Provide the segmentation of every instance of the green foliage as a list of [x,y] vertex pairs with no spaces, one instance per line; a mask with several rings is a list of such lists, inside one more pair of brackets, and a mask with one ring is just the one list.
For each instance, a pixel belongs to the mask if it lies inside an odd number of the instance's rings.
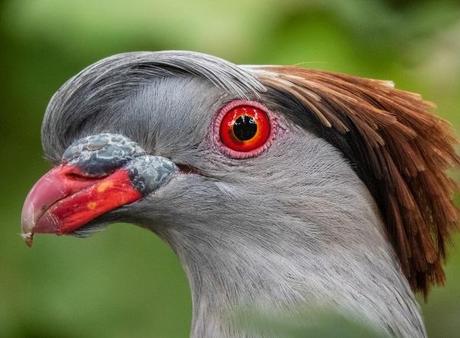
[[[27,249],[18,237],[20,210],[26,193],[33,183],[49,166],[42,160],[39,134],[42,115],[50,96],[68,78],[90,63],[113,53],[132,50],[189,49],[212,53],[239,63],[259,64],[264,63],[301,64],[305,66],[352,73],[359,75],[394,80],[398,87],[417,91],[438,104],[440,114],[451,121],[456,129],[460,130],[460,8],[458,1],[349,0],[345,1],[262,0],[221,2],[206,0],[193,1],[107,0],[96,1],[11,0],[0,2],[0,156],[3,160],[0,170],[0,337],[187,337],[191,318],[191,301],[185,276],[176,258],[169,248],[151,233],[129,225],[117,225],[89,239],[38,237],[32,250]],[[430,337],[455,337],[460,329],[460,250],[452,250],[447,267],[447,287],[435,289],[423,307]],[[326,320],[323,328],[313,327],[287,328],[292,337],[310,335],[314,337],[330,335],[344,337],[345,331],[333,331],[343,326]],[[287,329],[281,323],[278,329]]]

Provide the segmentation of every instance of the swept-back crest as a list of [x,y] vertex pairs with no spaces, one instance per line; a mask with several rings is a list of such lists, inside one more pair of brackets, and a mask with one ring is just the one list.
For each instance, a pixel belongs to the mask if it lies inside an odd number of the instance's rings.
[[446,243],[459,218],[459,213],[452,201],[453,193],[459,187],[446,173],[446,169],[460,164],[460,157],[455,153],[454,146],[457,142],[447,122],[433,115],[433,104],[424,100],[417,94],[395,89],[391,82],[368,79],[330,72],[305,69],[297,67],[262,66],[250,68],[261,82],[267,87],[290,96],[302,104],[316,120],[323,135],[333,143],[339,139],[348,148],[344,152],[354,164],[358,173],[363,179],[379,205],[389,237],[399,258],[403,270],[413,289],[427,294],[431,284],[443,284],[445,277],[442,264],[446,254]]

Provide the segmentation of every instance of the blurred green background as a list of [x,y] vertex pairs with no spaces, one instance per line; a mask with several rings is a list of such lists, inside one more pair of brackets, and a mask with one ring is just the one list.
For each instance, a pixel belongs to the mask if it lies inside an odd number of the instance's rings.
[[[347,72],[363,76],[395,80],[398,87],[419,92],[438,104],[440,114],[451,121],[455,129],[460,132],[460,5],[458,1],[341,0],[323,1],[268,0],[196,1],[124,1],[106,0],[101,1],[13,0],[0,2],[0,180],[0,337],[188,337],[191,303],[185,276],[176,258],[166,245],[149,232],[126,224],[111,226],[107,231],[85,240],[47,236],[36,238],[34,249],[28,250],[19,237],[19,221],[22,202],[28,190],[37,178],[49,168],[42,158],[39,132],[43,112],[50,97],[64,81],[87,65],[113,53],[136,50],[188,49],[211,53],[238,63],[255,64],[301,64],[308,67]],[[430,337],[458,337],[460,330],[460,239],[457,235],[457,249],[452,249],[447,266],[447,287],[434,289],[423,309]]]

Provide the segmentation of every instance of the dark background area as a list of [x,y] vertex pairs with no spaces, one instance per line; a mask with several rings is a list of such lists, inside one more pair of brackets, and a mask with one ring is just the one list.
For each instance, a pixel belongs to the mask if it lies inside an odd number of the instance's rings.
[[[124,224],[112,225],[105,232],[84,240],[69,237],[37,236],[33,250],[29,250],[20,239],[20,212],[25,195],[35,180],[50,167],[42,158],[40,140],[40,123],[48,101],[63,82],[89,64],[114,53],[137,50],[187,49],[210,53],[242,64],[299,64],[307,67],[346,72],[368,77],[394,80],[397,87],[422,93],[424,97],[437,103],[440,115],[451,121],[456,131],[460,133],[460,5],[458,1],[385,1],[349,0],[314,1],[276,0],[190,1],[105,0],[99,1],[12,0],[0,2],[0,333],[0,337],[187,337],[191,315],[191,301],[185,276],[173,252],[154,235],[142,229]],[[447,267],[447,286],[433,289],[426,304],[421,301],[430,337],[456,337],[460,331],[460,241],[457,235],[457,248],[451,249]]]

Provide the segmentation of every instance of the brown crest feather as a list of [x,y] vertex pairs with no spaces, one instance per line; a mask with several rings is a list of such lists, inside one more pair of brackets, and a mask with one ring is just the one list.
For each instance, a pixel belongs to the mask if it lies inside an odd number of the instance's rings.
[[455,153],[454,146],[457,142],[448,123],[433,114],[434,104],[423,100],[420,95],[395,89],[390,82],[361,78],[343,74],[292,67],[265,66],[252,68],[258,78],[268,87],[293,97],[312,113],[322,127],[342,135],[356,133],[351,149],[362,162],[357,165],[364,165],[376,184],[371,191],[378,202],[385,222],[388,235],[400,260],[401,266],[413,289],[422,292],[426,296],[432,284],[443,284],[445,279],[442,264],[446,254],[446,245],[451,233],[458,226],[459,212],[451,200],[458,186],[446,173],[446,169],[460,165],[460,157]]

